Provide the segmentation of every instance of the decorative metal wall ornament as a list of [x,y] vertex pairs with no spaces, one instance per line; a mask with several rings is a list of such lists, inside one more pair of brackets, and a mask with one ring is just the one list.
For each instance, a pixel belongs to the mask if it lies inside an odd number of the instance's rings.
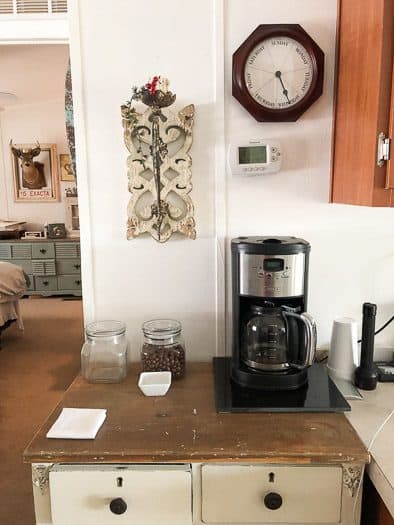
[[363,470],[362,466],[358,465],[350,464],[343,464],[343,484],[348,488],[353,498],[356,494],[362,479]]
[[49,488],[49,474],[51,467],[52,469],[53,464],[33,464],[32,469],[32,481],[33,485],[37,487],[40,491],[42,495],[46,494]]
[[[196,237],[193,203],[189,195],[192,189],[191,174],[192,159],[188,153],[192,144],[192,130],[194,119],[194,105],[188,105],[176,114],[167,108],[175,102],[176,96],[168,90],[169,80],[156,75],[150,82],[140,88],[133,88],[131,99],[121,107],[122,121],[124,132],[124,142],[130,154],[127,160],[129,188],[131,195],[128,207],[127,239],[132,239],[143,233],[148,233],[156,240],[162,243],[168,240],[174,232],[178,232],[192,239]],[[140,114],[132,105],[134,101],[140,101],[149,107]]]

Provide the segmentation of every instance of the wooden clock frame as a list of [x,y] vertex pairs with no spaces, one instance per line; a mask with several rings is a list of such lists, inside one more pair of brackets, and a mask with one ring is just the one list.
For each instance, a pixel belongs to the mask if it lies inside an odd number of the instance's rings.
[[[316,43],[299,24],[263,24],[258,26],[233,54],[232,85],[232,94],[245,109],[259,122],[287,122],[296,121],[321,95],[323,91],[324,69],[324,53]],[[312,60],[312,81],[309,90],[301,100],[287,109],[274,109],[261,106],[249,93],[246,85],[244,72],[248,57],[254,48],[262,41],[275,36],[292,38],[298,42],[306,49]]]

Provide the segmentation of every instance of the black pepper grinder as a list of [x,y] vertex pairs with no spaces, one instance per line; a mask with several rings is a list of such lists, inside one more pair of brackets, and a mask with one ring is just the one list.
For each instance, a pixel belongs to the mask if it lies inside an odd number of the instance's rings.
[[377,307],[376,304],[370,303],[363,303],[363,310],[362,333],[361,345],[360,366],[355,369],[355,383],[358,388],[366,390],[373,390],[376,388],[378,376],[376,366],[373,361],[374,347],[375,323]]

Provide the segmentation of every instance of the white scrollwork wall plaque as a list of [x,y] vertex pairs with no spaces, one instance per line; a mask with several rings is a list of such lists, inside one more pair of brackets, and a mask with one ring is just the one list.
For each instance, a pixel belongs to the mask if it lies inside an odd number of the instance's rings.
[[[128,173],[128,186],[131,196],[128,207],[127,239],[132,239],[144,233],[148,233],[156,240],[162,243],[168,240],[174,232],[178,232],[192,239],[196,237],[193,203],[189,194],[192,190],[191,173],[192,160],[189,153],[192,143],[192,130],[194,119],[194,105],[189,105],[176,113],[167,108],[175,101],[176,95],[168,91],[168,80],[160,77],[154,77],[149,83],[139,89],[134,88],[132,97],[121,109],[125,144],[130,154],[127,159]],[[149,107],[141,114],[132,105],[134,101],[141,101]]]

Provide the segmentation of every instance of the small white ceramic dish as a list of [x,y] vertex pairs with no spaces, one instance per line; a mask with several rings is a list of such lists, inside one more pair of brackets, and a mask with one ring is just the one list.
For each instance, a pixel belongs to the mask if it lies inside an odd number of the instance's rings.
[[145,372],[141,373],[139,378],[138,385],[141,391],[147,396],[164,396],[168,391],[170,387],[171,383],[171,372],[167,371],[161,372]]

